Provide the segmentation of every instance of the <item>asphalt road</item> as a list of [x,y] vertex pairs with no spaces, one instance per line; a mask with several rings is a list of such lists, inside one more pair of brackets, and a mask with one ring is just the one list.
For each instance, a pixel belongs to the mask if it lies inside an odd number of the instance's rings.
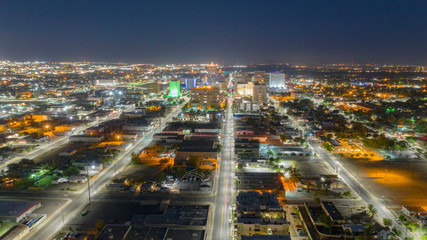
[[[385,205],[367,189],[352,175],[337,161],[335,157],[324,149],[325,148],[320,147],[318,142],[309,139],[310,144],[313,148],[316,153],[328,163],[334,169],[338,169],[338,174],[356,193],[357,191],[359,195],[367,204],[371,204],[377,209],[377,213],[380,218],[386,218],[391,219],[393,223],[393,227],[395,227],[402,232],[402,236],[405,237],[406,228],[398,223],[397,223],[394,215],[387,209]],[[408,236],[415,236],[411,232],[407,231]]]
[[[80,194],[70,195],[71,200],[55,212],[52,216],[48,216],[48,218],[23,238],[24,240],[41,239],[50,239],[68,222],[82,211],[88,204],[88,190],[84,189]],[[126,166],[127,166],[130,161],[132,152],[139,152],[149,144],[150,144],[153,134],[157,132],[157,128],[161,129],[163,125],[156,127],[150,131],[142,138],[135,143],[132,148],[125,152],[111,165],[106,168],[103,172],[98,175],[98,177],[90,181],[90,194],[92,197],[96,196],[97,192],[105,186],[114,176],[118,172]],[[161,122],[165,123],[171,120],[179,111],[183,105],[179,105],[170,113],[168,117]]]
[[[38,147],[32,151],[26,154],[23,154],[12,159],[4,163],[0,164],[0,170],[7,170],[7,165],[18,162],[22,159],[33,159],[51,150],[59,147],[69,142],[68,140],[69,136],[60,136],[62,137],[58,137],[54,140],[48,143],[45,143]],[[75,132],[79,132],[91,127],[92,127],[119,117],[119,115],[112,115],[114,116],[107,117],[104,119],[99,121],[95,121],[87,125],[83,125],[76,128]]]
[[233,191],[234,171],[233,169],[234,165],[234,134],[233,115],[231,107],[232,105],[232,99],[228,99],[228,106],[226,111],[225,126],[222,135],[223,139],[222,146],[222,152],[219,170],[219,177],[217,187],[215,203],[215,208],[213,226],[213,235],[212,239],[217,240],[230,239],[233,233],[230,221],[231,217],[231,212],[230,203],[233,199],[234,189]]

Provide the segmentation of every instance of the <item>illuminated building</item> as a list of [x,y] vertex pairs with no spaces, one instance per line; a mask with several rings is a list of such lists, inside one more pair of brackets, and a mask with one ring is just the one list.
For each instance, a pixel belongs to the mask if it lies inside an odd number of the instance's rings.
[[253,81],[256,82],[261,83],[265,82],[266,74],[264,71],[255,71],[254,74]]
[[266,103],[267,99],[267,86],[263,83],[255,83],[253,89],[253,95],[254,103],[261,104]]
[[100,80],[96,80],[96,85],[101,86],[108,86],[119,85],[118,80],[112,79],[98,79]]
[[180,97],[180,82],[178,81],[170,81],[169,86],[169,97]]
[[249,73],[245,72],[243,72],[239,73],[233,74],[233,78],[235,82],[235,84],[242,83],[246,83],[250,81]]
[[210,86],[202,86],[204,87],[199,87],[192,89],[191,96],[191,105],[194,105],[199,108],[208,108],[219,107],[221,103],[223,97],[221,93],[220,92],[219,88],[215,88]]
[[269,82],[268,87],[277,90],[282,90],[286,89],[285,78],[285,74],[281,73],[270,73],[269,76]]
[[145,85],[146,89],[148,94],[156,94],[160,93],[160,84],[154,83],[149,83]]
[[254,86],[253,82],[249,82],[247,83],[238,83],[236,86],[236,92],[238,96],[252,96],[254,92]]
[[194,77],[192,81],[187,78],[185,78],[185,89],[190,90],[197,87],[197,79],[195,78]]

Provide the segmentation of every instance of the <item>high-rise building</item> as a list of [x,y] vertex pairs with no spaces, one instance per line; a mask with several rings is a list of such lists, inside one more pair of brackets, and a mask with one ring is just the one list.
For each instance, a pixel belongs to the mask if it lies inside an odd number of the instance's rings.
[[266,77],[266,73],[263,71],[255,71],[254,74],[253,81],[256,82],[262,83],[265,82]]
[[277,90],[282,90],[286,89],[285,78],[285,74],[283,73],[270,73],[269,76],[269,82],[268,87]]
[[186,78],[185,79],[185,89],[190,90],[197,87],[197,79],[195,78],[191,79],[193,80]]
[[191,100],[190,105],[200,108],[219,108],[221,104],[223,96],[220,92],[220,89],[209,86],[202,86],[204,87],[199,87],[192,89],[191,94]]
[[240,73],[236,73],[232,75],[233,78],[235,82],[235,84],[242,83],[246,83],[250,81],[250,78],[249,73],[245,72],[238,72]]
[[254,83],[252,82],[248,82],[246,83],[238,83],[236,86],[236,92],[238,96],[252,96],[254,92]]
[[178,81],[170,81],[169,84],[169,97],[180,97],[180,82]]
[[254,84],[253,91],[253,95],[254,103],[261,104],[266,103],[267,99],[267,86],[263,83],[258,83],[258,82]]

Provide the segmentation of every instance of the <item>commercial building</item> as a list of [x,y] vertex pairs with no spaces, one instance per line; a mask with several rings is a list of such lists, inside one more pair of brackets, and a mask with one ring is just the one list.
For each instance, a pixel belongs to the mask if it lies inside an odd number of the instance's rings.
[[269,80],[268,87],[275,90],[284,90],[286,89],[285,78],[285,74],[283,73],[270,73],[269,76]]
[[259,150],[260,144],[258,140],[251,140],[244,138],[242,139],[236,139],[235,144],[235,154],[239,156],[250,156],[255,158],[259,157],[260,150],[259,152]]
[[237,190],[242,191],[260,190],[261,191],[275,191],[280,197],[285,197],[286,193],[282,182],[283,174],[279,173],[263,172],[236,172],[236,175],[238,182],[236,186]]
[[237,238],[246,239],[246,237],[265,235],[272,235],[285,236],[289,235],[289,223],[286,218],[286,214],[279,202],[275,192],[264,192],[261,194],[258,192],[250,191],[248,192],[240,192],[237,198],[237,207],[236,211],[237,219],[235,225],[236,228]]
[[258,112],[260,108],[260,104],[254,103],[253,98],[251,97],[236,97],[235,99],[234,97],[234,102],[233,107],[234,105],[234,111],[239,112],[250,112],[248,113],[254,112]]
[[223,95],[220,92],[219,88],[215,88],[210,86],[202,86],[204,87],[199,87],[192,89],[191,93],[191,97],[190,106],[194,107],[203,108],[219,108],[223,99]]
[[197,79],[195,78],[191,79],[185,78],[185,89],[190,90],[197,87]]
[[265,83],[255,83],[253,93],[254,103],[261,104],[259,105],[266,103],[267,99],[267,85],[266,87]]
[[252,82],[249,82],[245,83],[237,83],[236,86],[236,95],[239,96],[243,96],[241,97],[248,96],[253,96],[254,92],[254,83]]
[[83,142],[90,143],[101,142],[104,138],[104,136],[102,135],[72,135],[74,136],[70,136],[69,139],[72,142]]
[[169,84],[169,97],[180,97],[180,82],[178,81],[170,81]]
[[95,80],[95,84],[98,86],[111,86],[118,85],[119,83],[119,81],[115,79],[98,79],[100,80]]
[[146,90],[148,94],[159,94],[161,89],[160,84],[156,83],[149,83],[145,85]]
[[41,203],[39,202],[25,201],[13,201],[1,200],[0,203],[0,219],[6,221],[11,221],[18,222],[24,218],[29,214],[35,210],[41,207]]
[[234,80],[235,84],[242,83],[246,83],[250,81],[250,77],[249,73],[245,72],[241,72],[239,73],[233,74],[231,75]]
[[257,83],[264,83],[266,79],[266,75],[265,71],[255,71],[254,74],[253,81]]
[[96,238],[96,240],[102,240],[121,239],[126,240],[149,239],[162,239],[185,240],[204,240],[206,236],[206,229],[205,231],[209,210],[209,206],[200,206],[168,206],[163,214],[138,215],[134,216],[130,223],[125,225],[111,224],[106,225]]

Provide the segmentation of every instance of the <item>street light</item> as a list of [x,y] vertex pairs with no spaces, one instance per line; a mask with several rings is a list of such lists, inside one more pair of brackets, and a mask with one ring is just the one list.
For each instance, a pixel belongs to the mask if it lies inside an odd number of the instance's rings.
[[[87,172],[87,177],[88,189],[88,193],[89,205],[91,202],[90,188],[90,184],[89,171],[89,162],[87,162],[87,168],[86,166]],[[94,165],[92,165],[92,169],[94,169]]]

